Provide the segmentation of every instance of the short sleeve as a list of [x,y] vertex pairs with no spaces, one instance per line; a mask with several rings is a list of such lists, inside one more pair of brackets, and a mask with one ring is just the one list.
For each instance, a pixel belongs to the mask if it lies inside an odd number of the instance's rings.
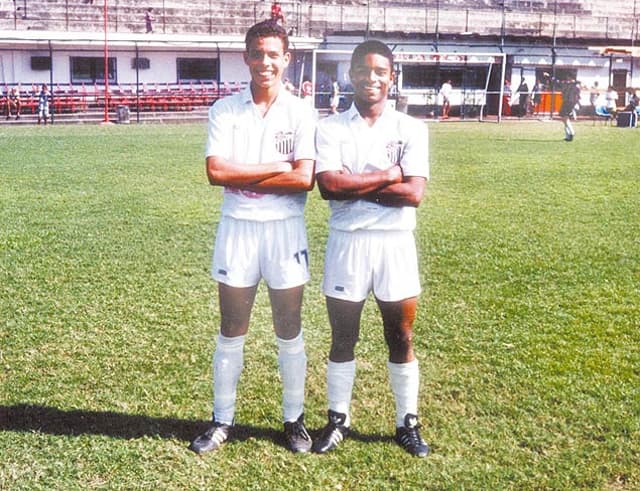
[[232,154],[233,132],[233,121],[232,114],[227,108],[227,106],[222,99],[209,108],[208,119],[208,128],[205,152],[205,157],[214,156],[230,159]]
[[420,121],[406,116],[401,123],[401,132],[403,140],[406,142],[404,146],[400,165],[405,176],[424,177],[428,179],[430,174],[429,153],[429,139],[427,126]]
[[322,121],[318,124],[316,134],[316,174],[327,171],[342,169],[339,140],[340,142],[340,135],[337,134],[336,125],[332,122],[330,118]]
[[305,104],[299,104],[301,117],[299,118],[294,149],[294,159],[297,160],[307,159],[314,160],[316,155],[315,148],[315,139],[316,121],[313,112],[309,106]]

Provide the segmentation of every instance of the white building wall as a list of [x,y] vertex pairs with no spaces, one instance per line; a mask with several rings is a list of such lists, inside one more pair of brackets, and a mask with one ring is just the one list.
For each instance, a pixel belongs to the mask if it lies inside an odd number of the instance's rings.
[[244,82],[249,81],[250,77],[248,69],[244,62],[242,53],[222,52],[220,59],[220,78],[222,81],[235,82]]

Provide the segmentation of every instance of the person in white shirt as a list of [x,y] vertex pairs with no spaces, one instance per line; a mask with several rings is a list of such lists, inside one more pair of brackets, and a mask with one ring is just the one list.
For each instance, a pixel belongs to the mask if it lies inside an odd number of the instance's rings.
[[217,231],[212,264],[212,276],[218,283],[220,314],[220,329],[213,358],[214,397],[212,426],[192,442],[189,448],[199,454],[218,449],[228,438],[234,424],[237,383],[243,368],[243,350],[252,308],[260,280],[264,279],[268,288],[277,343],[280,374],[283,386],[282,403],[285,436],[288,448],[295,452],[308,452],[311,448],[311,439],[303,424],[303,408],[307,359],[301,330],[301,309],[304,285],[309,279],[307,236],[303,215],[307,192],[314,186],[315,120],[310,107],[283,87],[282,76],[290,61],[287,32],[278,24],[268,20],[252,26],[246,34],[244,60],[250,71],[251,83],[245,90],[215,103],[210,109],[206,150],[206,170],[210,184],[224,188],[221,216]]
[[439,92],[442,99],[442,118],[446,120],[449,116],[450,106],[450,99],[453,88],[452,87],[451,80],[448,80],[444,83],[443,83]]
[[327,369],[328,422],[314,442],[312,450],[321,454],[335,449],[350,431],[350,405],[356,369],[354,349],[359,336],[361,313],[367,297],[372,292],[380,309],[389,356],[387,364],[396,404],[396,441],[413,456],[425,457],[430,449],[419,433],[418,410],[419,369],[412,342],[412,328],[417,308],[417,297],[420,291],[417,254],[413,233],[416,223],[416,208],[421,202],[429,173],[427,128],[423,123],[387,106],[389,90],[394,80],[392,51],[381,41],[368,40],[356,47],[351,57],[350,76],[354,91],[354,101],[348,111],[320,120],[316,134],[316,178],[322,197],[330,201],[329,236],[326,251],[323,286],[332,332],[332,338]]
[[618,94],[616,90],[615,90],[613,86],[609,86],[607,91],[605,95],[606,105],[607,112],[613,116],[615,116],[617,109]]
[[334,76],[332,79],[332,92],[330,100],[330,113],[335,115],[338,111],[338,107],[340,102],[340,86],[336,78]]

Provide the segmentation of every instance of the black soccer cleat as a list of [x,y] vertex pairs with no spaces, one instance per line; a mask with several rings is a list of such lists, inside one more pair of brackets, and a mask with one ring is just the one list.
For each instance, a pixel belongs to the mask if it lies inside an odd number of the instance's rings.
[[325,453],[334,449],[342,442],[349,432],[349,428],[344,425],[346,418],[345,414],[336,412],[328,409],[328,423],[322,430],[319,436],[314,442],[312,448],[315,453]]
[[214,422],[213,426],[193,440],[188,448],[198,454],[203,454],[218,449],[228,438],[232,426],[230,425]]
[[304,425],[304,414],[301,414],[297,421],[289,422],[284,422],[284,432],[287,446],[293,453],[305,453],[310,451],[312,446],[312,440]]
[[419,457],[426,457],[430,451],[428,444],[424,441],[420,435],[419,430],[420,426],[418,422],[418,416],[411,414],[406,414],[404,421],[404,426],[396,428],[395,441],[409,453],[414,456]]

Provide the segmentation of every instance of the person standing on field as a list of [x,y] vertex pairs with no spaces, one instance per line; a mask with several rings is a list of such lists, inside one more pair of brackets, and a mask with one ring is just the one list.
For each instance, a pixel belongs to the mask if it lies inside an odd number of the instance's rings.
[[49,106],[51,95],[49,90],[46,84],[42,84],[41,90],[38,97],[38,104],[37,113],[38,115],[37,120],[37,124],[40,124],[42,120],[43,120],[45,126],[49,117]]
[[451,104],[450,101],[452,90],[453,90],[451,80],[447,80],[446,82],[442,84],[439,94],[442,99],[442,113],[441,115],[442,119],[446,119],[449,117],[449,113]]
[[301,309],[304,285],[309,279],[309,263],[306,230],[303,215],[307,193],[314,186],[315,125],[311,107],[284,89],[282,78],[290,60],[288,35],[281,25],[268,20],[252,26],[246,34],[244,59],[251,76],[251,85],[241,92],[216,102],[209,110],[208,133],[206,148],[206,170],[210,184],[224,188],[221,216],[217,231],[212,264],[212,276],[218,283],[220,315],[220,329],[213,358],[214,397],[212,426],[192,442],[189,448],[200,454],[218,449],[228,439],[234,425],[237,384],[243,368],[244,343],[259,282],[262,278],[267,283],[278,350],[279,371],[282,382],[282,407],[286,445],[292,452],[308,452],[311,448],[311,439],[304,425],[303,410],[307,361],[301,326]]
[[574,80],[561,81],[560,84],[562,95],[562,104],[559,113],[563,122],[565,136],[564,140],[568,142],[574,141],[575,131],[571,123],[571,119],[576,113],[580,98],[580,92],[579,83]]
[[424,124],[387,106],[388,93],[394,81],[392,51],[381,41],[369,40],[357,46],[352,54],[349,74],[354,88],[354,102],[348,110],[320,121],[316,135],[316,178],[322,197],[330,201],[329,236],[326,251],[323,286],[332,334],[327,372],[328,422],[314,442],[313,450],[320,454],[334,450],[348,434],[351,423],[350,406],[356,373],[355,348],[359,335],[361,314],[368,294],[372,291],[383,319],[384,335],[389,353],[387,365],[396,405],[396,442],[412,455],[422,458],[429,453],[429,447],[420,435],[418,420],[419,367],[413,348],[413,327],[420,290],[417,253],[413,233],[416,223],[416,209],[421,202],[429,174],[427,129]]

